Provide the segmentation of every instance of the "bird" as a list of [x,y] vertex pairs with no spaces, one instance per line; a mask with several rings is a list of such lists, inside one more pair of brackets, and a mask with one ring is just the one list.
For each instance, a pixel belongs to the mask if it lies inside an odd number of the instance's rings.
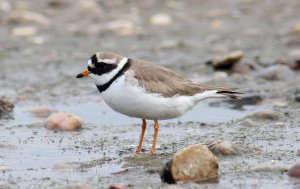
[[77,75],[76,78],[87,78],[95,84],[104,102],[115,111],[128,116],[142,119],[141,132],[137,148],[136,153],[140,154],[142,150],[142,144],[146,128],[146,120],[154,120],[154,133],[151,151],[152,155],[156,153],[156,145],[160,126],[158,120],[163,120],[176,118],[182,115],[189,110],[199,102],[205,99],[210,98],[227,97],[233,99],[237,99],[241,93],[237,92],[235,88],[229,88],[222,86],[212,86],[196,83],[179,75],[168,69],[159,65],[143,60],[129,58],[110,52],[97,52],[91,56],[87,63],[87,68]]

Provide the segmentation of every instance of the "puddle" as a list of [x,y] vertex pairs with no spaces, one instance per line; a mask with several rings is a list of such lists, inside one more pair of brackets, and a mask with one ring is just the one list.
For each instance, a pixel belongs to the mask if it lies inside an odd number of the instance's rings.
[[[249,112],[259,108],[257,106],[249,105],[244,105],[243,108],[237,108],[228,106],[228,104],[221,101],[217,101],[212,99],[213,100],[206,100],[205,102],[201,102],[197,105],[191,110],[187,112],[182,116],[178,118],[159,121],[162,123],[194,122],[216,123],[228,121],[241,118]],[[97,103],[88,103],[73,105],[58,105],[52,108],[57,111],[62,111],[69,112],[73,113],[77,115],[83,120],[88,123],[110,125],[123,125],[138,124],[141,122],[140,119],[134,118],[129,117],[121,114],[114,111],[103,102]],[[29,124],[43,121],[43,119],[35,117],[25,110],[31,107],[15,107],[14,112],[14,120],[3,121],[6,125],[10,125]],[[242,107],[240,104],[239,107]]]

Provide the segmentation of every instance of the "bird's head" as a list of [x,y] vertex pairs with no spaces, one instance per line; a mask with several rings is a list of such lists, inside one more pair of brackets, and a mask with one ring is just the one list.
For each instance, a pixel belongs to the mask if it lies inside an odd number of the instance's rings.
[[126,63],[127,63],[128,59],[119,55],[113,53],[107,52],[99,52],[93,55],[92,55],[87,64],[87,68],[75,77],[78,78],[90,78],[95,84],[99,86],[104,84],[110,81]]

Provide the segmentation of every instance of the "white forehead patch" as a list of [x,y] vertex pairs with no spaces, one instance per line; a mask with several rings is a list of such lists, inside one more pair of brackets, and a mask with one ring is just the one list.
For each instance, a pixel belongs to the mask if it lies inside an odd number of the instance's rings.
[[116,63],[116,59],[98,59],[98,62],[102,62],[108,64],[115,64]]
[[92,68],[95,68],[95,64],[94,66],[89,58],[88,62],[88,66]]

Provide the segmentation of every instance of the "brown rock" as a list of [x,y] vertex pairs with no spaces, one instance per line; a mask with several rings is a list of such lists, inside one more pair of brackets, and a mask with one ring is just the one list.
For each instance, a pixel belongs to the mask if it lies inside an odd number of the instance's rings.
[[111,185],[108,189],[124,189],[126,188],[122,185],[116,184]]
[[300,178],[300,164],[297,164],[293,166],[288,170],[288,175],[292,177],[296,177]]
[[53,7],[62,7],[67,5],[70,4],[70,0],[48,0],[48,5],[52,6]]
[[82,124],[80,118],[72,114],[63,112],[58,112],[60,113],[55,113],[48,117],[45,122],[45,127],[49,129],[53,129],[64,130],[69,131],[76,130],[82,127]]
[[15,10],[11,12],[4,18],[4,22],[6,23],[19,24],[35,24],[46,25],[50,23],[50,20],[46,17],[45,16],[38,13],[21,10]]
[[231,69],[233,65],[239,62],[242,58],[244,53],[242,52],[244,51],[235,51],[231,53],[223,57],[223,58],[211,60],[206,63],[210,65],[215,69]]
[[209,150],[207,146],[200,144],[194,144],[196,145],[191,145],[181,150],[174,155],[172,160],[167,163],[163,169],[160,174],[162,181],[169,183],[184,183],[191,182],[202,181],[218,177],[218,158]]
[[231,155],[236,154],[236,150],[233,146],[229,141],[219,140],[212,140],[214,141],[209,141],[207,144],[208,148],[215,154],[222,153],[220,154],[227,155]]
[[270,110],[260,110],[262,111],[258,111],[251,114],[246,117],[257,119],[263,119],[274,120],[278,120],[279,118],[279,116],[274,112]]
[[29,112],[35,116],[38,117],[44,117],[42,118],[47,117],[54,111],[50,108],[41,106],[42,107],[37,107],[29,109],[28,112]]
[[9,102],[7,98],[3,97],[1,97],[0,100],[0,119],[3,118],[10,118],[9,114],[13,111],[14,105],[10,102]]

